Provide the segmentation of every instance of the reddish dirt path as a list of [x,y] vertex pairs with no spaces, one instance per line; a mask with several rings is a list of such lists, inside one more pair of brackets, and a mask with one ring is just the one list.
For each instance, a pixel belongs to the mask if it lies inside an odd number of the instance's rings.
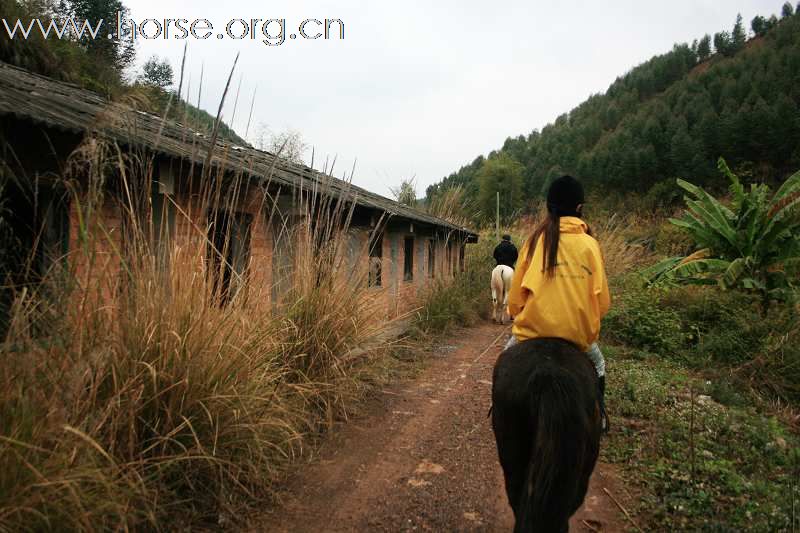
[[[505,335],[492,346],[491,342],[507,329],[497,325],[485,324],[468,330],[461,330],[438,347],[425,371],[415,380],[395,385],[369,406],[366,414],[339,427],[323,445],[315,461],[300,468],[289,482],[282,498],[283,504],[258,521],[253,531],[315,532],[320,531],[512,531],[513,516],[507,503],[490,422],[487,416],[490,400],[492,367],[506,339]],[[617,487],[621,483],[610,465],[598,463],[584,507],[571,520],[571,531],[624,531],[628,524],[603,489],[607,488],[621,501]]]

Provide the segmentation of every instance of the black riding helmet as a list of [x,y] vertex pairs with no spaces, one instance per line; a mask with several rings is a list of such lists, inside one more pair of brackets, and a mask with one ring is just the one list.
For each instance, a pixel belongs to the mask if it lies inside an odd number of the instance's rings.
[[558,178],[552,182],[548,190],[547,197],[547,206],[549,211],[559,216],[579,216],[578,206],[584,203],[584,189],[580,182],[572,176],[565,175]]

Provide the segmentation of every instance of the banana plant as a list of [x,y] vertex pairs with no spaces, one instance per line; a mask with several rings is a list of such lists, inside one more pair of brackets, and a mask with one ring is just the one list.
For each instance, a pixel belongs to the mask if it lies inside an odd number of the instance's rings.
[[645,270],[643,274],[651,284],[674,283],[715,284],[724,289],[737,289],[759,293],[765,310],[771,300],[784,300],[791,295],[797,279],[791,273],[793,268],[800,264],[800,171],[790,176],[773,195],[767,185],[752,184],[748,192],[721,157],[717,167],[730,181],[731,202],[728,207],[701,188],[681,179],[677,180],[678,185],[688,193],[685,197],[687,208],[683,216],[669,221],[688,232],[695,242],[697,250],[689,256],[669,258]]

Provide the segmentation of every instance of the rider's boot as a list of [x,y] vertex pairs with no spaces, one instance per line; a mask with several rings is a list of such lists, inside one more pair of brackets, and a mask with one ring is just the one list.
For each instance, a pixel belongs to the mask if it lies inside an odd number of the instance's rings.
[[606,435],[610,429],[610,424],[605,405],[605,375],[600,377],[598,381],[599,385],[599,401],[601,420],[601,432]]

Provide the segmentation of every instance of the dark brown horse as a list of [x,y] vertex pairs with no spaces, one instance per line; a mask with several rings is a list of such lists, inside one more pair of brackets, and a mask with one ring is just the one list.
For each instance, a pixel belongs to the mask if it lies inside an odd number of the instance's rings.
[[598,456],[601,428],[596,370],[584,353],[571,343],[558,339],[535,339],[522,342],[504,351],[499,357],[494,369],[492,397],[493,401],[492,421],[500,462],[504,472],[507,495],[515,516],[515,532],[567,532],[570,518],[582,504],[588,488],[589,480]]

